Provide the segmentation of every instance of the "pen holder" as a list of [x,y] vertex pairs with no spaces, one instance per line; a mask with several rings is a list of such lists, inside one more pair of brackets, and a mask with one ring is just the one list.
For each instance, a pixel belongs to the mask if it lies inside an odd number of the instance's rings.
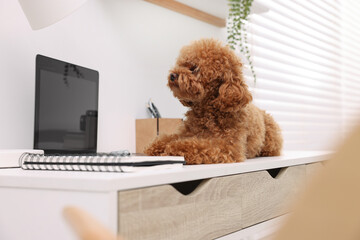
[[164,134],[169,134],[176,133],[179,127],[182,123],[182,119],[174,118],[152,118],[148,119],[136,119],[136,153],[143,153],[145,147],[146,147],[153,141],[154,141],[157,136]]

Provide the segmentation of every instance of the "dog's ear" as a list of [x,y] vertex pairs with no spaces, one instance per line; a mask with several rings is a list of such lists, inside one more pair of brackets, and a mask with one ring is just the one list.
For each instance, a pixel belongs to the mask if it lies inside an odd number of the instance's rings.
[[213,103],[220,111],[225,112],[230,112],[237,111],[241,108],[247,105],[252,100],[252,96],[247,86],[242,80],[238,79],[231,79],[233,80],[223,82],[218,91],[218,96]]

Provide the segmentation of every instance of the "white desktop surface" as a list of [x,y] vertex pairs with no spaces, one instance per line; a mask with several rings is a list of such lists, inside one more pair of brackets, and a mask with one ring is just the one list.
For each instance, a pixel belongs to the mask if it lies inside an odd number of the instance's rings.
[[247,160],[240,163],[213,164],[193,165],[186,165],[181,169],[160,170],[132,173],[88,172],[71,171],[23,170],[18,168],[8,169],[0,169],[0,187],[15,187],[64,190],[77,190],[98,191],[102,192],[107,191],[118,191],[143,187],[174,183],[236,174],[297,165],[327,160],[332,154],[328,152],[316,151],[289,151],[278,157],[261,157]]

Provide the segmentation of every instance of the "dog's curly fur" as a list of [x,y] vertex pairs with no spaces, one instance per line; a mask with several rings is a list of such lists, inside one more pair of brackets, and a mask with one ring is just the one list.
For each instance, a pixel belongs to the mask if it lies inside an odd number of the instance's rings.
[[272,117],[252,104],[252,96],[243,78],[241,61],[229,47],[216,40],[210,39],[202,39],[182,48],[175,67],[171,70],[168,80],[168,85],[173,92],[174,96],[179,99],[182,104],[189,107],[184,124],[178,134],[159,136],[144,152],[149,155],[173,155],[184,156],[187,164],[200,164],[219,163],[240,162],[248,158],[259,156],[279,156],[282,146],[282,138],[279,127]]

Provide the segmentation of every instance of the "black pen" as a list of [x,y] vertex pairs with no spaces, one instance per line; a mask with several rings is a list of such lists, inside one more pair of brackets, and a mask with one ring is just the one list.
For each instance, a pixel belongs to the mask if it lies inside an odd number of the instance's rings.
[[161,118],[161,116],[158,109],[153,102],[151,102],[152,108],[153,112],[154,111],[156,118]]
[[151,105],[147,104],[147,108],[154,119],[155,117],[156,119],[156,116],[153,110],[150,106]]

